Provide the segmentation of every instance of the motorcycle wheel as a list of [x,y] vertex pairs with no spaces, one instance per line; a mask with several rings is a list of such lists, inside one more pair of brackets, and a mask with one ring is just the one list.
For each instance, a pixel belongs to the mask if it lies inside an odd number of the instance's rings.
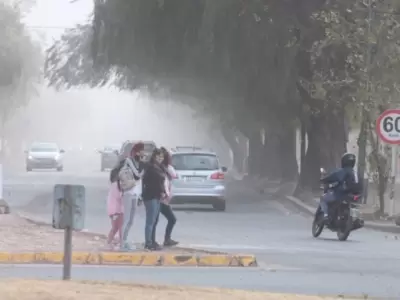
[[322,212],[321,214],[319,207],[315,215],[312,225],[312,234],[315,238],[319,236],[322,232],[324,228],[324,224],[321,219],[322,217]]
[[347,218],[346,223],[344,227],[345,228],[339,228],[337,232],[337,236],[339,241],[346,241],[348,238],[351,231],[353,227],[353,221],[351,216],[349,214],[348,216],[348,220]]

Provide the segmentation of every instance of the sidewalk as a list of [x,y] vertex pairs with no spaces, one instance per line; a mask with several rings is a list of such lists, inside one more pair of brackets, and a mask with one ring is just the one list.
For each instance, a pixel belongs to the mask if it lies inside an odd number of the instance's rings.
[[[148,252],[138,245],[137,250],[128,252],[110,251],[106,250],[106,237],[100,234],[85,232],[74,232],[72,241],[73,247],[72,264],[111,265],[154,266],[198,266],[235,267],[253,267],[257,266],[256,258],[252,255],[213,253],[206,251],[173,247],[166,248],[160,251]],[[15,214],[0,215],[0,234],[2,238],[0,242],[0,264],[11,263],[44,263],[59,264],[63,262],[64,231],[54,229],[49,225],[43,222],[24,218]]]

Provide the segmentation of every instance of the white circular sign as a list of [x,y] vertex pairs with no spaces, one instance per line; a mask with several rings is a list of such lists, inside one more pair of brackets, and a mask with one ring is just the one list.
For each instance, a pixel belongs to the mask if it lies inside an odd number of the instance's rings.
[[400,109],[390,109],[381,114],[377,120],[376,126],[376,130],[379,137],[385,142],[391,144],[400,144]]

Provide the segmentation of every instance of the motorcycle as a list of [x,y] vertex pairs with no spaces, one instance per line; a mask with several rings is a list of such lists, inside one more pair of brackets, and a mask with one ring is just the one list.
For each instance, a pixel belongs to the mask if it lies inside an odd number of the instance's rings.
[[358,209],[358,203],[361,199],[361,195],[350,195],[345,197],[339,201],[332,202],[329,206],[329,215],[330,217],[328,223],[325,223],[324,219],[324,215],[319,205],[315,213],[314,218],[312,225],[312,235],[317,238],[322,232],[325,226],[332,231],[337,233],[337,236],[340,241],[346,241],[351,232],[351,231],[359,229],[364,227],[364,220],[360,217],[360,213]]

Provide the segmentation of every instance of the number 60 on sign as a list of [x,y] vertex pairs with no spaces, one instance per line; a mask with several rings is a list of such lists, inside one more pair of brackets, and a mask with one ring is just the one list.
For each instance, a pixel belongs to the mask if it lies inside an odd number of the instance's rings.
[[376,130],[378,135],[381,139],[383,141],[389,144],[400,144],[400,109],[390,109],[381,114],[377,120],[376,126]]

